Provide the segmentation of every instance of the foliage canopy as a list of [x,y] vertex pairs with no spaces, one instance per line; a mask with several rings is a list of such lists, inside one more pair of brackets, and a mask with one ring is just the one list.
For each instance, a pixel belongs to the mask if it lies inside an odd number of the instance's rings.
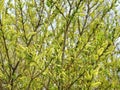
[[1,0],[0,3],[0,88],[4,90],[76,90],[116,90],[120,88],[120,65],[119,50],[117,49],[117,45],[116,41],[120,35],[120,16],[117,8],[119,4],[118,0]]

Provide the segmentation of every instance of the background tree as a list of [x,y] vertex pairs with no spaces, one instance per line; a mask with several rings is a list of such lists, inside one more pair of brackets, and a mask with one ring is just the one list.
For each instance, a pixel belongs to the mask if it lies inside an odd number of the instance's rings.
[[76,90],[86,89],[90,90],[99,89],[103,90],[120,89],[120,65],[119,50],[115,47],[119,44],[115,43],[120,35],[120,19],[119,12],[117,9],[119,2],[118,0],[1,0],[0,3],[0,48],[0,80],[1,84],[0,85],[3,90],[41,90],[39,89],[48,90]]

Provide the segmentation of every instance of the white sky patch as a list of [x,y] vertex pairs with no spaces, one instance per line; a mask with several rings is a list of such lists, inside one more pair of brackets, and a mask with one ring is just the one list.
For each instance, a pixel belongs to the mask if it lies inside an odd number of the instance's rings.
[[[51,30],[56,28],[56,21],[54,19],[53,23],[48,26],[48,30]],[[52,25],[52,26],[51,27],[51,25]]]

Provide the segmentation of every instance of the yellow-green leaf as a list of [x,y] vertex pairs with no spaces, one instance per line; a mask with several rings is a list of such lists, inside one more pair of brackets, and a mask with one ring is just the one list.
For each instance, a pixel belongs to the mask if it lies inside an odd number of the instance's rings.
[[2,9],[4,4],[4,0],[1,0],[0,3],[0,12]]
[[102,82],[95,82],[91,84],[92,88],[94,88],[98,87],[101,83]]
[[97,52],[98,55],[101,55],[103,53],[104,49],[105,48],[100,48]]

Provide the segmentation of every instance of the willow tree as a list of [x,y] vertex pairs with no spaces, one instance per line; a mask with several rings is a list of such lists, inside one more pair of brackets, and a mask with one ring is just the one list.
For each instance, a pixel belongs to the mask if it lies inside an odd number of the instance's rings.
[[109,90],[114,89],[116,90],[120,88],[120,65],[119,50],[116,49],[117,44],[115,44],[116,40],[120,35],[120,21],[119,12],[117,9],[119,2],[118,0],[1,0],[0,3],[0,88],[4,90],[76,90]]

